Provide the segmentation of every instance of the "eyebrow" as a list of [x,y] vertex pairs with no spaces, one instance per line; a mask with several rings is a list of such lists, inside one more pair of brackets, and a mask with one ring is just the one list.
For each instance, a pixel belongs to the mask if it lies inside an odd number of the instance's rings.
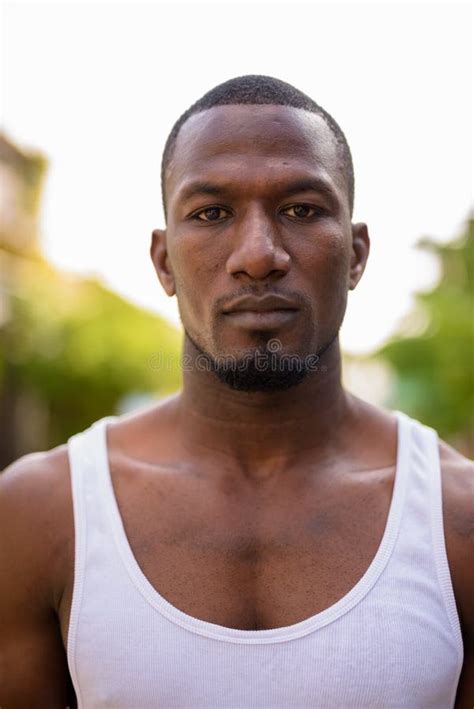
[[299,193],[306,192],[316,192],[321,193],[334,201],[336,198],[336,192],[329,182],[322,178],[312,177],[307,178],[298,179],[287,184],[285,186],[282,190],[288,196]]
[[205,195],[218,196],[228,191],[225,187],[207,182],[193,182],[185,186],[181,192],[180,197],[181,199],[186,200],[201,194]]
[[[337,199],[335,190],[327,180],[317,177],[303,177],[284,184],[279,191],[286,196],[304,192],[317,192],[324,195],[333,201]],[[195,181],[184,186],[179,196],[181,200],[187,200],[197,195],[202,195],[219,196],[227,194],[232,191],[232,185],[219,185],[214,183],[203,181]]]

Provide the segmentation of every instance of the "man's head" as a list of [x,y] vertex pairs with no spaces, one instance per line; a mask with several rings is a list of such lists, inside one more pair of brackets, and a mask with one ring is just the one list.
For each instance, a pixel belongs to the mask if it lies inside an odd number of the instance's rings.
[[332,132],[338,147],[341,161],[341,168],[346,174],[348,198],[352,215],[354,200],[354,172],[351,152],[344,134],[338,124],[329,113],[308,96],[288,83],[272,77],[257,75],[248,75],[229,80],[213,88],[186,110],[175,123],[167,139],[163,153],[161,167],[161,176],[162,198],[165,217],[167,213],[166,198],[166,177],[168,168],[172,160],[178,136],[181,128],[191,116],[218,106],[231,105],[278,105],[301,109],[317,114],[323,118]]
[[355,287],[364,269],[369,243],[365,225],[351,225],[354,183],[350,150],[336,122],[309,98],[286,83],[267,77],[250,76],[231,80],[209,92],[179,119],[168,138],[163,157],[162,184],[167,216],[167,230],[154,230],[151,254],[160,280],[168,295],[176,294],[188,344],[207,359],[216,375],[233,388],[257,391],[283,389],[298,383],[309,373],[308,361],[314,362],[337,338],[345,310],[348,290]]

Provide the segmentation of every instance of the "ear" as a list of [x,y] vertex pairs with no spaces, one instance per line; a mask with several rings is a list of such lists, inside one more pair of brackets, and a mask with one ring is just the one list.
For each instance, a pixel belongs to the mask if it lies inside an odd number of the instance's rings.
[[357,223],[352,225],[352,252],[350,264],[349,279],[349,290],[354,290],[362,276],[368,259],[370,248],[370,240],[366,223]]
[[156,229],[152,233],[152,239],[150,249],[150,253],[153,264],[161,284],[166,292],[170,297],[176,294],[174,278],[170,264],[167,249],[167,237],[166,230]]

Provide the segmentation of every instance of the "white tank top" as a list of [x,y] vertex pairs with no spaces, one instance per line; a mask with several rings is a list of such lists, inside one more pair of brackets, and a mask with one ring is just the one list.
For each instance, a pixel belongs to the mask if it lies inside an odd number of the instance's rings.
[[398,420],[397,465],[392,500],[382,541],[366,573],[343,598],[319,613],[293,625],[265,630],[239,630],[196,619],[174,607],[152,586],[139,567],[128,542],[112,486],[107,455],[106,426],[114,417],[102,419],[68,441],[71,472],[75,527],[75,575],[67,648],[68,664],[80,708],[141,709],[159,708],[202,709],[307,709],[374,708],[445,709],[453,706],[463,659],[462,639],[445,550],[437,432],[396,411]]

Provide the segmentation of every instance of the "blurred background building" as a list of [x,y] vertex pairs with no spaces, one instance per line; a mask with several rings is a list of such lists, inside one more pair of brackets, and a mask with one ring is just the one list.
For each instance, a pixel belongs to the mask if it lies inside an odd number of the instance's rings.
[[40,153],[22,150],[4,135],[0,135],[0,469],[26,452],[46,449],[63,442],[74,432],[81,430],[101,416],[130,409],[153,397],[160,397],[176,389],[180,382],[179,355],[181,336],[178,330],[163,319],[129,303],[97,281],[58,271],[41,255],[39,217],[42,191],[47,170],[47,161]]

